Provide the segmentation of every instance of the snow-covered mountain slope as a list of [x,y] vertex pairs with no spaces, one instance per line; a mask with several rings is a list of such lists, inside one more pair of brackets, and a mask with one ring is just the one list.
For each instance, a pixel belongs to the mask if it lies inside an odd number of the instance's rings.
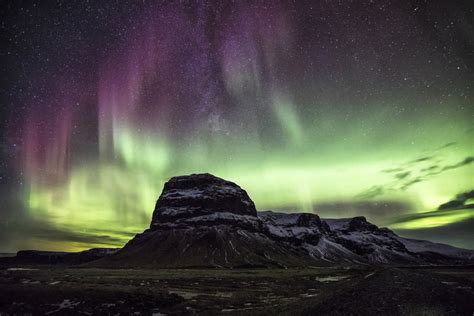
[[295,243],[307,243],[316,245],[322,236],[326,234],[329,230],[328,225],[323,224],[318,216],[314,214],[306,213],[293,214],[277,213],[270,211],[260,212],[259,211],[258,216],[265,224],[269,234],[274,238],[279,240],[292,242]]
[[398,240],[396,235],[391,231],[385,228],[380,228],[370,223],[363,217],[357,217],[349,219],[326,219],[324,220],[331,229],[331,239],[372,263],[390,263],[394,262],[401,263],[418,263],[419,259],[407,250],[403,243]]
[[412,239],[400,237],[398,237],[399,241],[403,243],[408,250],[413,253],[429,255],[427,254],[440,254],[452,258],[461,258],[469,260],[474,260],[474,251],[455,247],[441,243],[437,243],[425,240]]
[[[277,238],[303,247],[313,259],[332,262],[373,263],[381,264],[394,263],[419,263],[419,258],[408,251],[404,245],[397,239],[394,233],[386,229],[380,229],[376,226],[368,222],[362,217],[356,217],[351,219],[321,220],[316,214],[304,214],[298,213],[286,214],[271,212],[260,212],[259,216],[265,223],[269,229],[270,234]],[[306,218],[312,220],[302,220]]]
[[331,230],[333,240],[356,253],[363,256],[372,263],[398,263],[431,264],[465,262],[474,258],[474,251],[470,250],[462,249],[447,245],[435,243],[429,241],[404,238],[397,235],[387,228],[380,228],[366,221],[365,217],[357,217],[346,219],[322,219],[327,223]]

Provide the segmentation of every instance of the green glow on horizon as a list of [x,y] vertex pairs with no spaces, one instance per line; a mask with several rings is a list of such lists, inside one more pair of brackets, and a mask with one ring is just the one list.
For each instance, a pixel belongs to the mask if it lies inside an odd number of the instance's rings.
[[[391,229],[407,229],[411,230],[416,229],[420,229],[436,227],[457,223],[466,220],[474,218],[474,212],[470,209],[462,209],[458,210],[451,210],[443,212],[439,212],[439,214],[432,214],[432,212],[428,212],[431,216],[424,218],[419,218],[407,221],[402,223],[398,223],[391,225]],[[419,215],[423,216],[424,212]]]
[[[315,205],[323,203],[364,201],[358,195],[376,185],[392,184],[394,175],[381,171],[399,166],[423,156],[433,155],[433,151],[447,143],[457,141],[457,146],[435,154],[447,165],[454,165],[473,153],[467,131],[470,124],[453,113],[453,120],[459,119],[455,126],[440,128],[436,119],[420,117],[416,123],[403,128],[384,110],[368,119],[354,118],[351,127],[342,126],[338,135],[330,135],[328,122],[337,122],[333,119],[320,124],[308,123],[308,118],[299,116],[291,103],[282,97],[275,100],[275,115],[287,134],[282,137],[289,140],[284,148],[275,145],[270,151],[264,147],[264,143],[248,137],[248,131],[231,132],[231,137],[219,134],[198,138],[192,143],[178,144],[165,137],[154,136],[152,132],[136,131],[125,124],[114,126],[113,146],[115,157],[88,161],[74,165],[66,183],[53,185],[33,180],[29,182],[29,191],[25,193],[25,202],[31,215],[65,230],[101,235],[100,230],[133,233],[141,232],[148,226],[155,203],[166,180],[172,176],[193,173],[208,172],[235,182],[247,191],[259,210],[278,209],[319,213]],[[369,200],[382,203],[387,200],[404,202],[419,212],[434,209],[460,192],[472,189],[472,164],[443,172],[411,186],[405,190],[395,189]],[[469,209],[461,212],[395,224],[390,228],[416,229],[443,225],[471,218]],[[130,235],[106,232],[116,240],[93,244],[47,241],[42,248],[70,250],[77,250],[100,246],[120,246],[130,239]],[[387,219],[375,217],[368,219],[380,225],[388,225]]]

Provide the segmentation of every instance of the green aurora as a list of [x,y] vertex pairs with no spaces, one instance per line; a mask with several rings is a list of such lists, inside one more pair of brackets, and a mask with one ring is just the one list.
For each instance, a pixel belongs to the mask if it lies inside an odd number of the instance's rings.
[[[130,234],[139,232],[148,226],[155,203],[166,180],[173,175],[208,172],[233,181],[247,190],[259,210],[275,209],[293,212],[314,212],[324,217],[332,217],[364,215],[377,224],[395,229],[414,230],[441,226],[472,219],[474,215],[473,209],[439,212],[430,212],[459,193],[472,188],[474,165],[465,157],[472,157],[471,131],[462,111],[452,111],[449,121],[457,123],[452,125],[444,124],[433,115],[420,117],[415,121],[405,121],[388,107],[370,118],[354,117],[350,118],[350,127],[344,130],[330,127],[330,118],[313,118],[314,124],[304,122],[297,113],[283,104],[283,110],[277,110],[275,114],[281,129],[281,147],[268,149],[244,134],[230,138],[220,135],[177,147],[164,140],[158,140],[149,135],[140,135],[127,128],[119,129],[114,138],[115,161],[95,161],[80,163],[71,170],[66,182],[59,185],[46,185],[32,182],[24,195],[30,214],[39,221],[46,219],[51,224],[64,230],[95,234],[103,228],[104,233],[114,238],[113,242],[86,243],[39,240],[37,246],[50,249],[80,250],[92,247],[120,246],[130,239]],[[403,205],[402,214],[428,212],[429,216],[400,222],[395,221],[401,214],[369,212],[361,207],[324,210],[324,205],[335,201],[348,204],[368,201],[383,208],[384,204],[398,202]],[[339,124],[340,120],[333,118],[331,123]],[[404,187],[414,179],[419,181]],[[317,124],[318,120],[326,124]]]
[[474,210],[471,199],[452,209],[437,209],[460,194],[474,189],[474,106],[472,53],[474,28],[466,17],[472,10],[472,4],[408,1],[350,2],[264,1],[250,5],[246,2],[184,2],[165,4],[157,1],[83,2],[8,4],[3,26],[7,40],[1,53],[6,85],[1,91],[0,149],[0,252],[27,249],[76,251],[93,247],[118,247],[149,226],[153,209],[165,182],[172,176],[207,172],[234,182],[246,190],[260,211],[313,212],[326,219],[364,215],[370,222],[390,228],[404,236],[434,240],[474,249]]

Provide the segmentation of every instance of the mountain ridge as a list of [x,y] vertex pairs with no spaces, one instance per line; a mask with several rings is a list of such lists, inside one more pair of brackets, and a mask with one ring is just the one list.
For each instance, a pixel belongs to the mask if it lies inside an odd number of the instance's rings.
[[318,215],[311,213],[279,213],[271,211],[257,212],[254,204],[247,192],[234,183],[206,173],[171,178],[166,184],[155,206],[150,227],[142,233],[137,235],[120,250],[94,264],[119,267],[146,267],[169,268],[192,267],[242,267],[246,266],[263,267],[296,267],[345,264],[389,265],[394,264],[424,265],[429,264],[461,264],[472,261],[474,257],[474,251],[467,250],[439,244],[400,237],[387,228],[380,228],[369,222],[362,216],[346,219],[321,219]]
[[257,212],[255,205],[245,190],[233,182],[206,173],[174,177],[165,183],[163,190],[156,203],[149,228],[134,237],[122,249],[93,249],[77,253],[55,253],[40,251],[19,251],[15,257],[1,259],[0,263],[6,263],[10,265],[31,263],[46,264],[84,265],[94,267],[138,268],[200,268],[277,267],[281,268],[341,265],[442,265],[471,264],[474,260],[474,251],[428,241],[400,237],[388,228],[380,228],[361,216],[351,218],[325,219],[313,213],[282,213],[271,211]]

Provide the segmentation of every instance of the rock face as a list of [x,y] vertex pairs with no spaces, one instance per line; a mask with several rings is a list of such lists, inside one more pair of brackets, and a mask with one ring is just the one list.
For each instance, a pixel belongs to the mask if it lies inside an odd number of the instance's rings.
[[201,216],[206,216],[223,213],[256,217],[257,212],[254,204],[246,192],[234,183],[219,178],[209,174],[195,174],[188,176],[172,177],[164,186],[163,192],[157,201],[152,220],[152,225],[184,219]]
[[208,174],[195,174],[188,176],[172,177],[164,186],[163,192],[159,198],[156,204],[150,228],[153,229],[165,229],[168,227],[185,227],[188,225],[200,226],[219,225],[231,225],[256,230],[261,229],[261,223],[257,217],[257,211],[253,202],[249,197],[247,193],[236,184]]
[[349,250],[356,256],[364,260],[374,263],[390,264],[391,263],[407,264],[414,263],[422,263],[419,257],[409,251],[393,232],[385,228],[380,228],[370,223],[363,217],[357,217],[350,219],[325,220],[331,229],[331,239],[340,245]]
[[288,242],[297,245],[308,244],[313,245],[317,245],[322,237],[327,234],[330,230],[326,223],[322,222],[318,215],[306,213],[294,214],[277,213],[268,211],[266,212],[260,212],[259,217],[265,224],[268,229],[268,233],[273,239]]
[[290,214],[267,211],[257,213],[255,205],[244,190],[234,183],[219,178],[209,174],[194,174],[187,176],[173,177],[164,186],[163,191],[156,204],[150,228],[129,241],[120,251],[97,262],[98,266],[137,267],[268,267],[315,266],[337,264],[415,264],[463,262],[474,259],[474,252],[429,242],[401,238],[386,228],[380,228],[370,223],[362,216],[349,219],[320,219],[316,214],[298,213]]

